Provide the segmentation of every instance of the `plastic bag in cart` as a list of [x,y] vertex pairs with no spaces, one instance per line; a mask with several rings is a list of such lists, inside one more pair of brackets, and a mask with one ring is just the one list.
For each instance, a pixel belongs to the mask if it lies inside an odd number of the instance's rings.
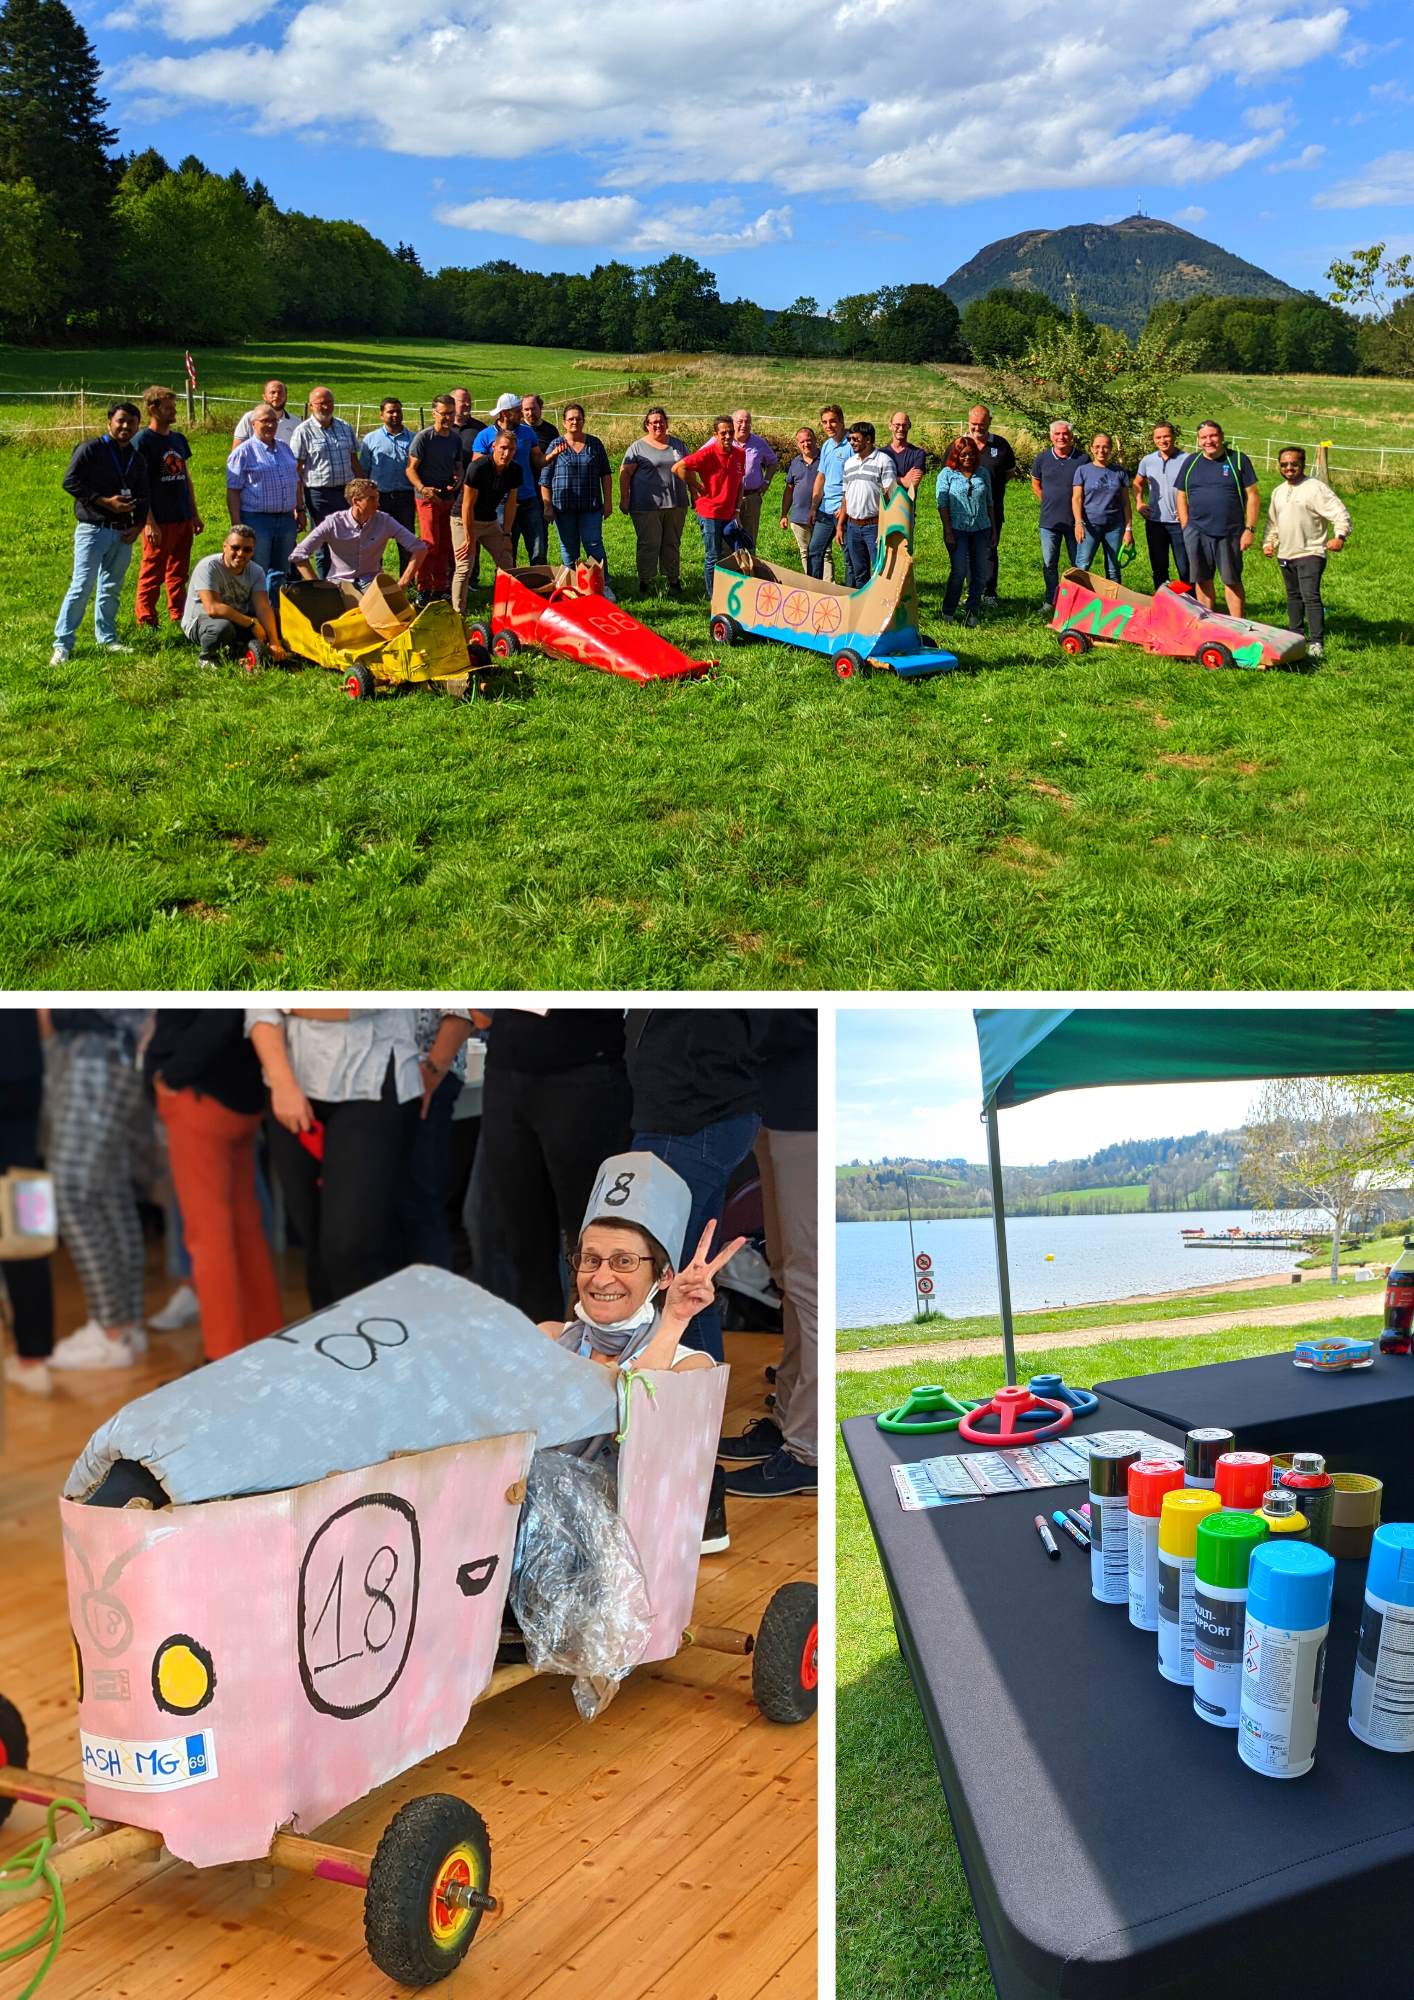
[[632,1537],[616,1512],[615,1475],[609,1463],[591,1464],[560,1451],[542,1450],[533,1455],[515,1554],[509,1601],[524,1638],[528,1663],[537,1670],[573,1675],[575,1703],[586,1720],[592,1720],[611,1700],[621,1682],[644,1655],[652,1633],[652,1615],[643,1569]]

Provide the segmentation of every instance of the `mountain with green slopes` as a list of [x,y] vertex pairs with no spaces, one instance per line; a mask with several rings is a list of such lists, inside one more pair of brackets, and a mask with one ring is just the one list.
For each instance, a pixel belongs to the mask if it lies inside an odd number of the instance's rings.
[[1026,232],[988,244],[944,281],[944,288],[960,311],[996,287],[1038,291],[1067,309],[1073,294],[1085,314],[1137,337],[1154,305],[1201,295],[1286,298],[1300,296],[1294,287],[1216,245],[1163,220],[1138,214],[1115,224],[1087,224]]

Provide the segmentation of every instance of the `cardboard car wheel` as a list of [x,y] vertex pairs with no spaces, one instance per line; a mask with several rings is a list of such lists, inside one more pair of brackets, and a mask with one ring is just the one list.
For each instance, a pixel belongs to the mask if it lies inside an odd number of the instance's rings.
[[244,671],[248,676],[260,671],[263,663],[254,646],[248,646],[243,653],[241,663]]
[[[20,1711],[7,1699],[0,1695],[0,1765],[21,1769],[27,1768],[29,1751],[26,1728]],[[0,1825],[9,1815],[16,1801],[7,1797],[0,1797]]]
[[1059,642],[1061,650],[1071,656],[1080,656],[1092,650],[1093,642],[1088,634],[1075,630],[1060,635]]
[[818,1589],[812,1582],[794,1582],[781,1586],[768,1601],[757,1633],[752,1656],[752,1690],[755,1701],[766,1719],[786,1724],[802,1723],[815,1713],[818,1700]]
[[356,664],[346,672],[343,683],[344,693],[350,700],[370,700],[374,698],[376,685],[373,676],[368,668],[360,664]]
[[849,681],[862,676],[863,662],[859,655],[851,651],[845,650],[835,655],[832,664],[835,677],[842,681]]
[[513,631],[505,630],[495,635],[491,645],[491,655],[498,660],[507,660],[515,657],[521,651],[521,642]]
[[1232,667],[1234,663],[1232,654],[1227,647],[1213,640],[1202,646],[1196,656],[1199,664],[1207,670],[1219,670]]
[[412,1798],[389,1822],[371,1863],[364,1905],[365,1938],[370,1958],[382,1974],[404,1986],[429,1986],[450,1975],[466,1956],[483,1914],[447,1899],[454,1886],[489,1893],[491,1861],[489,1836],[481,1815],[462,1799],[446,1794],[430,1794]]
[[735,621],[726,615],[717,615],[710,619],[710,636],[713,644],[724,647],[730,647],[736,643],[741,631]]
[[489,620],[476,620],[467,627],[467,641],[469,647],[479,647],[489,655],[492,645],[492,633]]

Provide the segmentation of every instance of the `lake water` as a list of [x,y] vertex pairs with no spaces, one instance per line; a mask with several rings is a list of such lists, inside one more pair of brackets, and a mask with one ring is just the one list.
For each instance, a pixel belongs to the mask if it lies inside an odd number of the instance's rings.
[[[1199,1290],[1230,1279],[1267,1274],[1277,1278],[1291,1270],[1302,1253],[1289,1251],[1184,1249],[1181,1229],[1254,1227],[1250,1209],[1220,1212],[1148,1213],[1092,1216],[1008,1218],[1007,1237],[1013,1306],[1017,1310],[1063,1306],[1185,1288]],[[915,1308],[907,1221],[840,1224],[836,1225],[837,1323],[845,1328],[910,1322]],[[993,1231],[990,1218],[914,1222],[914,1244],[933,1257],[934,1307],[951,1318],[998,1311]]]

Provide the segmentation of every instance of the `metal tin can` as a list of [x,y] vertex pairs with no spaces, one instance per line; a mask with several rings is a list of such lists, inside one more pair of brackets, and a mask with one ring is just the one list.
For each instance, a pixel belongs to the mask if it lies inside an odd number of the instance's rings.
[[1234,1729],[1238,1726],[1242,1675],[1242,1655],[1250,1562],[1253,1552],[1266,1538],[1266,1529],[1256,1513],[1223,1510],[1200,1521],[1197,1531],[1194,1599],[1193,1680],[1195,1715],[1216,1726]]
[[1139,1458],[1138,1450],[1117,1446],[1091,1447],[1089,1454],[1089,1480],[1092,1596],[1104,1604],[1127,1604],[1129,1592],[1128,1521],[1128,1470]]
[[1263,1497],[1272,1484],[1272,1462],[1268,1453],[1229,1451],[1218,1458],[1215,1470],[1215,1487],[1225,1508],[1251,1513],[1261,1506]]
[[1282,1487],[1274,1487],[1265,1494],[1257,1516],[1265,1525],[1270,1536],[1309,1540],[1309,1522],[1296,1504],[1296,1495]]
[[1215,1492],[1189,1488],[1165,1494],[1161,1508],[1158,1541],[1158,1602],[1157,1657],[1158,1670],[1165,1679],[1181,1685],[1192,1685],[1193,1673],[1194,1605],[1193,1600],[1197,1529],[1203,1517],[1221,1512],[1221,1504]]
[[1214,1488],[1217,1460],[1233,1449],[1235,1441],[1233,1431],[1218,1427],[1190,1429],[1185,1438],[1185,1484],[1191,1488]]
[[1158,1533],[1162,1501],[1167,1493],[1183,1489],[1184,1471],[1178,1460],[1140,1459],[1128,1471],[1128,1530],[1129,1622],[1137,1629],[1156,1633],[1158,1625]]
[[1237,1737],[1240,1759],[1254,1771],[1283,1779],[1306,1774],[1314,1764],[1335,1567],[1334,1559],[1318,1546],[1289,1539],[1263,1542],[1252,1554],[1243,1647],[1241,1704]]
[[1401,1523],[1383,1525],[1374,1532],[1359,1637],[1349,1720],[1352,1732],[1370,1747],[1400,1753],[1414,1752],[1414,1525]]
[[1296,1495],[1297,1505],[1308,1521],[1312,1544],[1327,1550],[1334,1505],[1334,1481],[1325,1468],[1324,1456],[1315,1452],[1294,1452],[1290,1469],[1282,1476],[1282,1484]]

